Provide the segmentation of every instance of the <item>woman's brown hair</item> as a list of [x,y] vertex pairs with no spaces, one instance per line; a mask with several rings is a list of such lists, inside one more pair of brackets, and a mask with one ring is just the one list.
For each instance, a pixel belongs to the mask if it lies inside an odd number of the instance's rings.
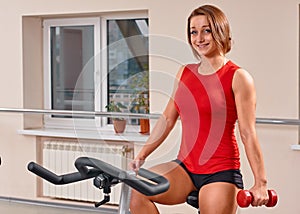
[[188,18],[187,29],[188,41],[192,48],[195,55],[195,56],[200,57],[196,50],[192,47],[191,41],[190,28],[190,23],[191,19],[195,16],[202,15],[206,16],[210,27],[212,32],[212,36],[215,41],[220,52],[224,54],[228,53],[231,49],[231,43],[230,28],[229,23],[226,16],[225,15],[220,9],[212,5],[203,5],[193,11]]

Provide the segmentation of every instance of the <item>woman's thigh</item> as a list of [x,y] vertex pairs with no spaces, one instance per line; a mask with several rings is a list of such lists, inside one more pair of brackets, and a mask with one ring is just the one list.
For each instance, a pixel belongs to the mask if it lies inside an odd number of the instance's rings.
[[214,213],[223,214],[235,214],[237,209],[236,196],[238,189],[234,184],[223,182],[215,182],[203,186],[200,190],[199,195],[199,205],[201,213],[202,214],[216,214]]
[[158,195],[149,197],[150,200],[156,202],[163,204],[176,204],[185,202],[188,195],[191,191],[195,190],[195,188],[191,180],[191,179],[187,173],[180,165],[175,162],[166,162],[168,163],[163,163],[153,167],[150,170],[159,174],[163,175],[169,181],[170,185],[169,189],[165,192]]

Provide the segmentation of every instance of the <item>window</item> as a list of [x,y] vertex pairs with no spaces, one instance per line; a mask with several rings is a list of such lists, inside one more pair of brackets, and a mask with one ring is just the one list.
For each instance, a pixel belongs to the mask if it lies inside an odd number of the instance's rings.
[[[125,106],[129,107],[127,111],[138,113],[148,113],[145,109],[138,108],[140,104],[146,106],[146,109],[149,107],[148,99],[149,95],[148,89],[149,85],[148,76],[148,66],[149,62],[148,57],[148,23],[146,19],[127,19],[125,20],[107,20],[106,24],[107,24],[108,39],[107,43],[108,67],[108,102],[112,101],[121,103]],[[128,123],[135,124],[139,121],[132,118]],[[141,98],[146,101],[146,104],[140,102]]]
[[[125,112],[148,112],[149,106],[149,77],[148,19],[140,16],[138,17],[106,17],[84,18],[60,19],[49,19],[44,21],[44,59],[45,107],[49,109],[60,110],[99,111],[105,111],[105,107],[110,101],[119,102],[126,106]],[[73,126],[75,118],[82,127],[101,126],[111,122],[106,118],[49,115],[45,117],[45,127],[56,127],[61,126],[66,127]],[[139,109],[141,103],[136,101],[143,99],[143,107]],[[136,120],[132,119],[128,123],[137,124]]]

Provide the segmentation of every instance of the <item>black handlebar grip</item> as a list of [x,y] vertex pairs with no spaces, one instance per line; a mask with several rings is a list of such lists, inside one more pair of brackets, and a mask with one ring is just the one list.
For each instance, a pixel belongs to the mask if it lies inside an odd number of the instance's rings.
[[58,176],[50,171],[33,162],[30,162],[27,167],[29,171],[30,171],[46,180],[56,185],[61,184],[62,180],[62,177]]
[[68,184],[71,183],[87,179],[92,178],[100,174],[99,170],[94,169],[88,170],[85,174],[81,174],[80,172],[71,173],[59,176],[41,166],[33,162],[30,162],[28,165],[28,170],[39,176],[53,184],[58,185]]

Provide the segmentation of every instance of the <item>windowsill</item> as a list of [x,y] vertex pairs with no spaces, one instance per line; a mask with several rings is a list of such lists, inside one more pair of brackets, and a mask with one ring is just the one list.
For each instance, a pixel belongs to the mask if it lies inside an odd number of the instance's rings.
[[113,130],[97,130],[99,131],[93,130],[79,130],[65,129],[45,128],[42,128],[38,129],[30,129],[18,130],[18,133],[24,135],[38,136],[49,137],[73,138],[87,139],[98,140],[124,141],[129,142],[133,142],[142,143],[146,142],[147,139],[149,135],[144,135],[136,132],[126,131],[125,132],[120,134],[116,134]]

